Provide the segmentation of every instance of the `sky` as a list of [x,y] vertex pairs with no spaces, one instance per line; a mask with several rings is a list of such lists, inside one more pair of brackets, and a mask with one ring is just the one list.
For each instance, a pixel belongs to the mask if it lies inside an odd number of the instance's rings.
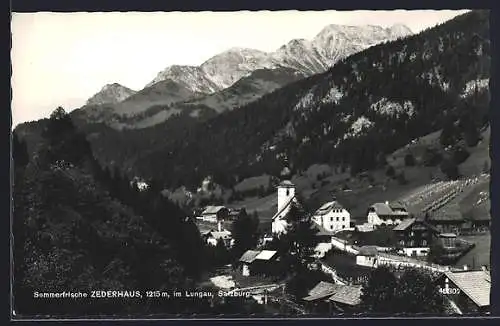
[[70,111],[85,104],[86,100],[99,91],[104,85],[116,82],[135,90],[140,90],[156,76],[158,72],[173,64],[186,65],[199,65],[213,56],[232,47],[245,47],[269,52],[274,51],[282,45],[295,38],[311,39],[328,24],[361,25],[377,25],[389,27],[397,23],[403,23],[415,33],[450,19],[467,10],[455,11],[451,10],[337,11],[330,11],[176,12],[80,13],[13,13],[11,22],[12,42],[11,56],[12,64],[12,125],[47,117],[58,105]]

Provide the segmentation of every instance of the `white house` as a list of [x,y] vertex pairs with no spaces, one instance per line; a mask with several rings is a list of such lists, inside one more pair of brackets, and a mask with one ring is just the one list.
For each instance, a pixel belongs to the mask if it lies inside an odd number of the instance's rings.
[[398,203],[392,203],[387,202],[383,203],[376,203],[371,206],[368,210],[368,216],[367,214],[368,223],[374,225],[380,225],[384,224],[389,225],[395,225],[400,223],[404,219],[408,218],[409,214],[406,209],[402,204]]
[[372,267],[377,267],[377,261],[378,251],[376,246],[364,246],[359,249],[358,255],[357,253],[356,258],[356,264],[361,266]]
[[216,231],[210,230],[212,231],[205,232],[203,235],[206,240],[207,244],[214,246],[216,246],[218,241],[221,240],[223,241],[226,247],[230,247],[234,244],[234,240],[230,231],[226,230]]
[[298,203],[295,194],[295,186],[290,180],[285,180],[278,185],[278,203],[277,212],[272,218],[272,234],[278,234],[286,232],[287,222],[285,218],[290,209],[292,202]]
[[321,226],[328,231],[336,231],[344,229],[348,229],[350,226],[350,214],[341,204],[336,201],[331,201],[323,205],[317,210],[312,218],[315,223]]

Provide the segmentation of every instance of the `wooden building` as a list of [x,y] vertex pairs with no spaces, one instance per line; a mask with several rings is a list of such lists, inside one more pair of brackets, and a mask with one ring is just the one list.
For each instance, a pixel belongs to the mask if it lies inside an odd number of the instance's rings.
[[403,251],[408,256],[426,256],[429,252],[431,243],[438,237],[440,231],[428,223],[422,218],[410,218],[402,221],[400,224],[393,228],[398,242],[397,248]]

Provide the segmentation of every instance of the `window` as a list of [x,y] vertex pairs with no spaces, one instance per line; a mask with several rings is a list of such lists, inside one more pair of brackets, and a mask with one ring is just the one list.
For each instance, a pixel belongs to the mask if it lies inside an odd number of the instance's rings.
[[422,243],[423,246],[426,246],[427,245],[427,241],[425,240],[423,240]]
[[331,217],[330,220],[331,221],[333,222],[333,217]]
[[290,196],[289,195],[290,192],[288,188],[286,191],[286,196]]
[[344,227],[346,226],[342,225],[342,229],[346,228]]
[[342,217],[342,221],[345,221],[345,217]]
[[337,215],[336,220],[337,221],[339,221],[339,217]]

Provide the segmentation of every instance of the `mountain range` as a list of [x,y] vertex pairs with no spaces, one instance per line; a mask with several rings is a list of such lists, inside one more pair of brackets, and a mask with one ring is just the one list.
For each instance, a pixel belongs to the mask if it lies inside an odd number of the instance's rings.
[[[310,76],[325,71],[339,60],[376,44],[397,39],[411,34],[411,30],[404,25],[398,24],[388,28],[368,25],[362,26],[328,25],[311,40],[295,39],[280,47],[274,52],[269,53],[253,49],[235,47],[214,56],[199,66],[172,65],[162,71],[142,90],[136,93],[119,84],[108,85],[90,99],[85,107],[93,107],[87,114],[90,120],[96,122],[107,122],[116,127],[143,127],[162,122],[173,114],[178,113],[184,108],[202,104],[205,108],[220,112],[240,106],[258,98],[267,93],[298,79]],[[173,103],[183,103],[175,108],[169,106]],[[96,109],[95,105],[104,105],[103,110]],[[145,111],[153,107],[153,113]],[[242,88],[243,84],[252,86]],[[237,98],[230,94],[238,94]],[[137,118],[138,113],[143,119]],[[163,110],[158,108],[163,105]]]
[[[276,69],[259,69],[220,92],[204,95],[194,94],[194,98],[157,107],[157,113],[178,110],[162,121],[156,121],[139,129],[117,130],[106,124],[92,123],[79,109],[72,116],[75,122],[86,134],[99,161],[106,166],[116,166],[130,175],[156,180],[169,189],[185,186],[194,190],[206,176],[212,176],[217,183],[229,189],[243,178],[265,174],[279,176],[285,163],[295,172],[303,171],[314,163],[326,163],[348,169],[354,174],[386,165],[385,156],[415,139],[430,133],[443,131],[446,144],[460,147],[464,139],[473,146],[478,130],[488,124],[490,60],[489,11],[470,12],[415,35],[390,42],[383,42],[339,60],[329,69],[321,73],[297,79],[249,101],[236,109],[221,109],[217,111],[208,106],[222,107],[216,100],[221,94],[234,99],[243,98],[244,89],[253,78],[281,80]],[[16,130],[21,136],[35,141],[40,123],[21,126]],[[443,151],[440,157],[444,160],[454,153]],[[239,93],[230,94],[230,90],[239,89]],[[147,118],[139,117],[139,123]],[[207,100],[212,99],[217,106]]]

